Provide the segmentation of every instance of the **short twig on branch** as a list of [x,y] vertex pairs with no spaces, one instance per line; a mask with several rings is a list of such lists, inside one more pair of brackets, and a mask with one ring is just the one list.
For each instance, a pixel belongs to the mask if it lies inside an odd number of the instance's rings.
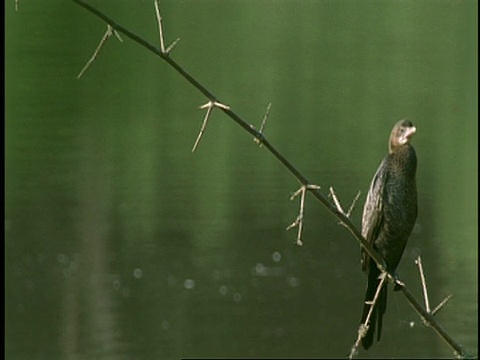
[[[264,135],[264,130],[266,123],[267,120],[269,116],[271,108],[271,104],[270,102],[267,106],[266,112],[262,120],[259,132],[263,137]],[[264,138],[261,139],[257,137],[255,137],[254,140],[261,148],[262,144],[262,139]]]
[[446,297],[432,310],[430,308],[430,304],[427,289],[426,279],[425,276],[421,259],[421,256],[418,256],[415,262],[418,268],[420,276],[424,298],[426,312],[431,315],[435,315],[437,313],[445,306],[448,301],[452,296],[451,294]]
[[121,43],[123,41],[119,34],[114,30],[112,28],[110,25],[107,25],[107,29],[99,44],[93,54],[84,67],[77,76],[77,79],[79,79],[95,60],[99,53],[102,48],[106,42],[111,36],[113,33]]
[[200,131],[197,137],[192,149],[192,153],[195,152],[196,148],[200,141],[206,129],[206,127],[212,111],[214,107],[217,107],[223,109],[229,109],[229,107],[216,101],[209,101],[209,102],[201,106],[200,105],[200,109],[207,109]]
[[[330,195],[338,211],[339,212],[348,218],[350,218],[352,212],[360,196],[361,192],[359,191],[354,198],[347,212],[344,211],[339,200],[334,191],[333,187],[329,188]],[[342,220],[338,223],[348,228],[348,227]]]
[[424,296],[425,308],[427,313],[431,313],[429,300],[426,283],[425,277],[421,260],[421,256],[417,256],[419,257],[415,260],[415,264],[417,265],[419,271],[422,287],[423,294]]
[[446,304],[453,296],[454,295],[450,294],[444,298],[431,312],[432,315],[436,315]]
[[154,2],[156,15],[159,29],[160,47],[161,51],[164,55],[168,55],[170,52],[178,42],[181,39],[177,38],[168,48],[165,48],[165,43],[163,31],[163,24],[161,15],[160,11],[160,7],[159,0],[155,0]]
[[320,186],[316,185],[312,185],[308,184],[309,185],[303,185],[296,191],[291,195],[290,200],[292,200],[300,194],[301,194],[300,201],[300,207],[299,214],[294,222],[287,227],[287,231],[288,230],[294,227],[298,227],[298,230],[296,240],[296,245],[303,245],[302,237],[304,216],[305,198],[306,192],[309,190],[319,190]]

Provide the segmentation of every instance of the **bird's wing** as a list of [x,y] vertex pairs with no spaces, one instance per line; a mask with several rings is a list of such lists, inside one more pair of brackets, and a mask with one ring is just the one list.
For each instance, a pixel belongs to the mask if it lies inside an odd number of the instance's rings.
[[[387,159],[384,159],[377,170],[371,183],[365,204],[362,219],[362,235],[369,243],[373,245],[374,241],[377,237],[380,229],[382,228],[384,219],[383,212],[383,204],[384,192],[387,174],[385,163]],[[362,249],[362,269],[366,272],[368,268],[369,255]]]

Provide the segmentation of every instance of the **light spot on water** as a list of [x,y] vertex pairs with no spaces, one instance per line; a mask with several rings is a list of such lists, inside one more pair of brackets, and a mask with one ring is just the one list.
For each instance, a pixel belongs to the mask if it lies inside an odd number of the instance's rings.
[[273,261],[277,262],[281,261],[282,256],[281,255],[279,252],[274,252],[272,255],[272,257]]
[[189,290],[195,288],[195,280],[191,279],[185,279],[184,283],[183,284],[185,288]]
[[240,302],[242,299],[242,295],[239,293],[235,293],[233,296],[233,300],[236,302]]
[[141,269],[140,268],[136,268],[133,273],[133,275],[136,279],[140,279],[143,275],[143,273]]
[[67,264],[68,262],[68,256],[63,254],[58,254],[57,257],[57,261],[61,264]]
[[220,286],[219,291],[219,293],[222,295],[226,295],[228,293],[228,289],[227,286],[224,285]]
[[265,266],[263,264],[259,263],[257,263],[255,267],[255,270],[254,271],[256,275],[264,275],[265,273]]
[[114,280],[113,283],[113,287],[115,290],[119,290],[121,288],[121,284],[120,280]]
[[168,321],[164,320],[163,322],[162,320],[161,326],[163,330],[168,330],[170,327],[170,323]]
[[287,283],[287,284],[292,287],[296,287],[300,285],[300,279],[294,276],[290,275],[286,277]]

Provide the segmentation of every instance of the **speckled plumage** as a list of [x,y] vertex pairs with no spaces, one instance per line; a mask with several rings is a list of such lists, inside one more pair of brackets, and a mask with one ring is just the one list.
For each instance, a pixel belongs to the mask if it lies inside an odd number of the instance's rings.
[[[389,272],[395,272],[415,223],[417,215],[417,194],[415,177],[417,164],[416,152],[410,143],[410,138],[417,130],[409,120],[401,120],[395,124],[389,139],[389,154],[383,159],[372,180],[365,204],[362,219],[362,234],[373,246],[384,259]],[[366,350],[372,345],[375,331],[377,328],[377,340],[380,340],[383,316],[386,309],[387,293],[387,288],[384,284],[371,317],[369,330],[362,340],[362,345]],[[379,281],[380,272],[375,262],[369,258],[368,254],[362,251],[362,270],[368,274],[367,288],[365,295],[365,302],[373,300]],[[370,305],[365,303],[362,316],[362,324],[366,320]]]

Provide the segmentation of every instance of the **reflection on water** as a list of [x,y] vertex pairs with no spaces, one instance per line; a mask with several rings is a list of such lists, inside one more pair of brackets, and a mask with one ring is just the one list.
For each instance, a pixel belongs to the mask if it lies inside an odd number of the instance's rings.
[[[333,217],[307,197],[303,248],[293,245],[295,233],[284,230],[298,214],[298,204],[287,200],[298,184],[276,161],[222,114],[216,111],[195,155],[190,150],[203,116],[195,110],[203,99],[164,64],[129,42],[108,44],[81,82],[74,79],[102,30],[100,23],[77,6],[51,3],[58,13],[55,17],[38,4],[24,4],[16,14],[6,3],[6,243],[6,357],[10,359],[40,358],[93,359],[211,357],[345,357],[355,339],[366,279],[360,273],[359,247]],[[239,2],[234,4],[215,2],[166,2],[162,7],[171,30],[186,42],[175,49],[175,58],[243,116],[258,125],[267,102],[273,103],[266,134],[309,179],[326,189],[333,184],[339,198],[347,204],[360,189],[365,193],[372,175],[384,155],[391,125],[400,118],[410,117],[419,130],[414,140],[419,159],[418,181],[420,206],[418,222],[398,271],[416,295],[421,293],[413,258],[422,253],[432,304],[451,292],[455,296],[437,318],[455,339],[471,350],[477,350],[477,219],[476,205],[477,101],[475,68],[476,2],[452,2],[344,3]],[[451,351],[428,329],[424,327],[400,294],[391,292],[381,341],[359,357],[452,357]],[[150,6],[125,4],[108,11],[146,37],[156,32]],[[352,215],[358,225],[361,206]]]

